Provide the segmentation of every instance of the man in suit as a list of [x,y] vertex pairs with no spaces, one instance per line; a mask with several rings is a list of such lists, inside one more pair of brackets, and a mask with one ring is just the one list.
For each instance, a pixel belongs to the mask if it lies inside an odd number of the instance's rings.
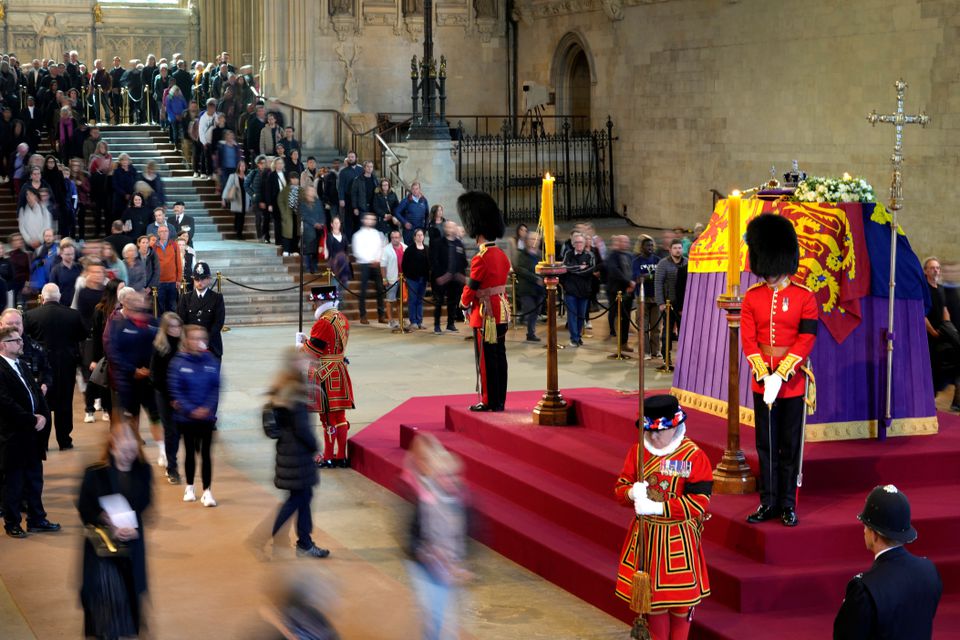
[[192,247],[195,231],[195,221],[193,216],[184,214],[185,206],[182,200],[177,200],[173,207],[173,215],[169,217],[167,221],[169,226],[173,227],[173,232],[170,237],[178,237],[181,232],[185,231],[189,233],[188,245]]
[[39,59],[34,59],[31,64],[31,68],[26,75],[26,86],[28,95],[35,96],[40,87],[43,77],[49,75],[47,70],[44,69]]
[[16,538],[26,537],[21,521],[21,505],[25,500],[27,507],[27,530],[31,532],[58,531],[61,525],[48,522],[42,503],[43,471],[42,462],[47,455],[39,434],[46,428],[49,414],[41,391],[32,377],[25,373],[19,360],[23,350],[23,339],[16,327],[8,326],[0,329],[0,456],[4,472],[3,495],[3,508],[4,528],[7,535]]
[[[60,304],[60,290],[56,284],[48,283],[41,290],[42,305],[23,314],[25,333],[41,344],[47,355],[53,374],[53,382],[48,395],[50,407],[55,415],[55,431],[60,450],[73,449],[71,434],[73,429],[73,399],[76,380],[76,371],[80,356],[80,344],[88,337],[80,313],[76,310]],[[47,424],[41,438],[43,447],[48,448],[51,425]]]
[[219,360],[223,355],[223,346],[221,333],[225,322],[225,307],[222,295],[210,289],[212,278],[211,270],[207,263],[201,261],[196,263],[193,272],[193,279],[194,287],[191,292],[180,297],[177,312],[185,325],[198,325],[203,327],[207,330],[209,338],[209,352]]
[[40,108],[35,104],[35,99],[32,95],[28,95],[26,101],[26,105],[20,113],[20,118],[24,124],[24,131],[31,153],[35,152],[40,142],[40,131],[43,126],[43,121]]
[[936,567],[929,559],[912,555],[902,546],[917,539],[917,532],[911,525],[911,512],[908,498],[893,485],[876,486],[867,497],[864,509],[858,518],[864,525],[864,540],[866,548],[874,555],[874,563],[868,571],[857,575],[848,583],[844,600],[834,622],[834,638],[846,640],[893,638],[900,640],[929,640],[932,636],[933,622],[942,592],[942,583]]

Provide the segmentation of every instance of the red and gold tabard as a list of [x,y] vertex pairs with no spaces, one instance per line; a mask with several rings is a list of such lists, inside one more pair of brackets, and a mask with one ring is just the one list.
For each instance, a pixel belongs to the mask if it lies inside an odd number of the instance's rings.
[[808,288],[787,280],[775,287],[762,282],[754,285],[745,294],[742,305],[741,334],[743,352],[753,371],[752,391],[763,394],[762,379],[773,372],[785,380],[778,396],[784,398],[804,396],[805,381],[803,375],[796,375],[809,356],[815,343],[818,323],[818,305],[814,294]]
[[[654,610],[693,606],[711,594],[706,564],[701,545],[701,534],[712,491],[712,468],[706,454],[692,441],[684,437],[674,453],[660,456],[645,452],[643,480],[648,483],[648,498],[665,503],[663,516],[645,516],[640,520],[643,524],[643,569],[650,574],[652,589],[652,606]],[[637,555],[638,518],[634,519],[621,551],[616,588],[616,595],[630,603],[632,593],[631,581],[638,568]],[[627,495],[634,483],[640,480],[637,475],[637,450],[639,445],[635,443],[628,454],[615,487],[616,498],[624,505],[633,507],[633,502]]]
[[509,313],[510,307],[506,297],[506,283],[511,267],[510,261],[506,254],[492,242],[481,244],[478,253],[472,258],[469,277],[462,293],[460,304],[463,309],[469,308],[469,325],[474,328],[484,327],[484,318],[490,318],[494,324],[504,324],[509,322]]
[[312,384],[308,384],[308,406],[311,410],[323,413],[355,408],[351,380],[344,358],[349,332],[349,326],[346,317],[334,308],[325,312],[316,320],[304,345],[304,351],[314,357],[317,361],[311,363],[308,370],[308,379]]

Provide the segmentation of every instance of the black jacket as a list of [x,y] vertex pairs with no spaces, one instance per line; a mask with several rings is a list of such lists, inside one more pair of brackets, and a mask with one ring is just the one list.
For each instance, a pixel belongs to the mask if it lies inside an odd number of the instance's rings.
[[[38,384],[24,371],[25,386],[16,372],[4,359],[0,357],[0,468],[11,469],[27,461],[41,460],[46,458],[46,447],[42,433],[35,430],[36,415],[44,415],[49,425],[50,414]],[[25,366],[21,359],[19,363],[22,372]],[[33,399],[32,405],[30,397],[32,393]]]
[[888,550],[879,556],[868,571],[855,577],[848,583],[845,598],[834,622],[834,640],[929,640],[932,636],[933,621],[942,592],[942,583],[935,565],[926,558],[914,556],[901,546]]
[[298,490],[312,487],[320,482],[314,457],[318,449],[318,444],[309,421],[306,405],[302,402],[297,402],[293,409],[280,406],[273,408],[280,434],[276,447],[275,486],[283,490]]
[[225,308],[222,295],[208,288],[202,299],[196,290],[180,297],[177,312],[184,324],[195,324],[205,327],[209,334],[209,345],[208,349],[217,359],[221,359],[223,354],[222,331],[225,320]]
[[50,363],[58,362],[75,366],[79,362],[80,346],[86,339],[89,333],[86,329],[79,311],[58,303],[51,302],[26,312],[23,318],[25,333],[42,344]]
[[184,214],[179,222],[177,220],[175,215],[172,215],[167,218],[168,225],[172,227],[175,232],[175,234],[171,236],[175,239],[180,234],[182,230],[186,230],[189,234],[188,239],[188,245],[193,247],[193,242],[196,229],[195,220],[193,216],[186,214]]
[[572,249],[564,255],[563,264],[567,267],[567,271],[562,278],[562,282],[565,295],[570,295],[580,298],[590,298],[592,293],[592,285],[596,268],[593,252],[586,250],[577,255]]

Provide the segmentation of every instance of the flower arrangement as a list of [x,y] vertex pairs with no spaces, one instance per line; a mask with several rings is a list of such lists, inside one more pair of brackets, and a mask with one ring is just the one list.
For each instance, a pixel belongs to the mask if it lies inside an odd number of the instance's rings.
[[794,200],[800,202],[828,203],[833,202],[856,202],[867,203],[876,201],[873,187],[865,180],[859,177],[853,177],[846,173],[840,178],[831,178],[815,176],[808,177],[797,185],[794,195]]

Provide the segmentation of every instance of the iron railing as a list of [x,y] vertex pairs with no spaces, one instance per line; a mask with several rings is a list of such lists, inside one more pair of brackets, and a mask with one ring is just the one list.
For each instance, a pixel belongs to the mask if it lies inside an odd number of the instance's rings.
[[504,120],[501,132],[495,135],[476,135],[458,134],[457,174],[459,182],[466,188],[487,191],[498,201],[508,224],[536,222],[539,214],[541,183],[544,174],[549,173],[556,178],[555,218],[561,220],[616,216],[614,203],[613,122],[608,117],[605,129],[574,133],[569,120],[562,120],[559,133],[525,136],[513,136],[509,120]]

